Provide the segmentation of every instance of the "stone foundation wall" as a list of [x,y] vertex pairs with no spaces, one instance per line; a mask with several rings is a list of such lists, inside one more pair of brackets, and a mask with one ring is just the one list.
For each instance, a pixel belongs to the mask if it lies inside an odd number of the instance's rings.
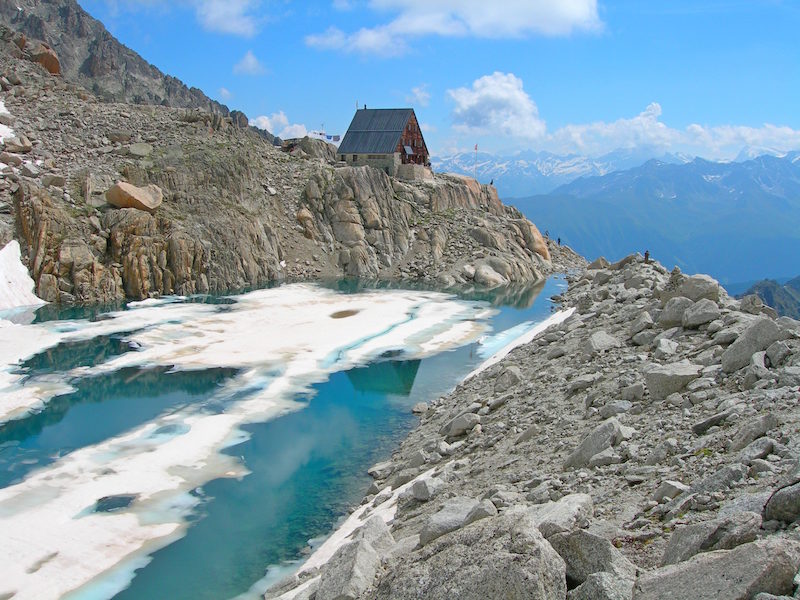
[[410,164],[402,164],[398,166],[396,177],[399,179],[409,181],[434,181],[434,174],[431,168],[422,165]]
[[[338,158],[349,166],[357,167],[364,166],[369,166],[384,172],[388,175],[393,177],[397,175],[398,169],[402,166],[400,157],[398,153],[377,155],[364,155],[340,154]],[[377,156],[381,158],[370,158],[370,156]]]

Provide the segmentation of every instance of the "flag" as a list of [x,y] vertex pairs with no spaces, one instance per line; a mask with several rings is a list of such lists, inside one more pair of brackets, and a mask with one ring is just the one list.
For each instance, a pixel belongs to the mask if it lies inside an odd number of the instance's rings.
[[478,145],[476,144],[474,148],[474,149],[477,153],[478,149]]

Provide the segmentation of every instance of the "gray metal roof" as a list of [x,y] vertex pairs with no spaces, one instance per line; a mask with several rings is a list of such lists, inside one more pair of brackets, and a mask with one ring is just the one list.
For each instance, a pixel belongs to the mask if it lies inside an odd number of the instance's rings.
[[389,154],[394,152],[399,142],[404,129],[414,110],[406,107],[406,109],[358,109],[338,149],[338,154]]

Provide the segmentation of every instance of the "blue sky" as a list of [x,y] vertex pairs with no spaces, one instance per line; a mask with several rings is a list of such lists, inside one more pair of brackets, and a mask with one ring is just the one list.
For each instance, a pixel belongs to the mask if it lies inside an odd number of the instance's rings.
[[684,152],[709,158],[732,158],[745,146],[785,150],[800,149],[800,2],[793,0],[504,0],[498,3],[485,0],[184,0],[79,0],[81,5],[127,45],[161,69],[249,116],[251,122],[286,138],[324,126],[328,133],[345,133],[357,102],[372,107],[414,106],[432,153],[445,154],[479,145],[482,150],[507,153],[525,149],[597,155],[619,148],[647,148],[657,152]]

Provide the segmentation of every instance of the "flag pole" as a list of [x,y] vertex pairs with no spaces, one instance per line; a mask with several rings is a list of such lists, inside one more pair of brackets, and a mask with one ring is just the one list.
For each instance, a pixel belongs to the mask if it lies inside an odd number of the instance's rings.
[[475,144],[475,151],[474,170],[474,177],[477,182],[477,162],[478,144]]

